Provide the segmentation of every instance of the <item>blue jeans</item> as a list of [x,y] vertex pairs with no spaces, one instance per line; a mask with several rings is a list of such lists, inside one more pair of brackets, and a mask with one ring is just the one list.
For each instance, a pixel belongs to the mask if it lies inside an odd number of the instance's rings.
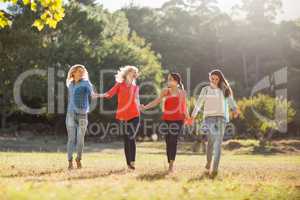
[[67,113],[66,120],[66,126],[68,134],[67,150],[68,160],[72,162],[73,152],[76,147],[77,156],[76,160],[81,160],[84,144],[84,138],[87,128],[88,123],[87,114],[69,113]]
[[213,159],[212,167],[212,171],[217,172],[220,160],[221,154],[221,147],[224,135],[225,128],[226,124],[225,119],[226,118],[217,116],[215,117],[209,117],[205,118],[204,123],[204,125],[207,131],[207,138],[208,140],[206,152],[207,159],[207,163],[206,167],[210,169],[212,160]]

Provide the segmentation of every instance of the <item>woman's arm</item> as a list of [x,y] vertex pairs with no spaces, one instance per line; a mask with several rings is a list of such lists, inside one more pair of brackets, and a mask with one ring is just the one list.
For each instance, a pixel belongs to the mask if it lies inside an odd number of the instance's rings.
[[139,108],[140,106],[140,101],[139,92],[139,88],[137,85],[136,93],[135,94],[136,102],[138,106]]
[[119,89],[120,83],[116,83],[109,91],[103,94],[99,94],[100,99],[102,97],[107,98],[111,98],[118,93]]
[[86,85],[85,88],[86,86],[86,91],[88,94],[89,95],[94,99],[98,97],[98,94],[96,93],[92,84],[90,81],[87,81]]
[[192,119],[195,119],[198,113],[203,106],[206,93],[207,93],[206,90],[206,88],[202,88],[202,89],[198,98],[195,105],[194,109],[192,113]]
[[183,89],[181,96],[182,95],[181,97],[183,102],[182,103],[183,108],[182,108],[184,112],[186,120],[187,119],[191,118],[190,117],[189,110],[188,112],[187,97],[186,93]]
[[228,100],[228,104],[233,113],[233,117],[236,118],[239,116],[240,112],[239,112],[237,104],[232,95],[231,94],[228,98],[227,96]]
[[232,109],[234,111],[236,111],[238,107],[237,106],[236,102],[231,94],[229,97],[228,95],[228,104],[231,110]]
[[105,96],[105,92],[104,94],[100,94],[95,92],[93,92],[91,96],[93,97],[91,98],[104,98]]
[[165,96],[167,92],[168,89],[163,89],[163,90],[158,97],[146,105],[142,107],[144,108],[142,109],[146,110],[154,107],[158,105],[162,100]]

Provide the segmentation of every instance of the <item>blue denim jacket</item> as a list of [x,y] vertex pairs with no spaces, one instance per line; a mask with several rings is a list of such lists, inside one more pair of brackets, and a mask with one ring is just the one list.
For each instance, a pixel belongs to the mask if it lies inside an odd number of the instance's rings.
[[92,84],[87,80],[81,80],[77,83],[72,82],[69,86],[68,89],[68,107],[67,111],[70,113],[76,113],[85,114],[89,112],[89,107],[90,101],[89,103],[89,98],[92,92]]

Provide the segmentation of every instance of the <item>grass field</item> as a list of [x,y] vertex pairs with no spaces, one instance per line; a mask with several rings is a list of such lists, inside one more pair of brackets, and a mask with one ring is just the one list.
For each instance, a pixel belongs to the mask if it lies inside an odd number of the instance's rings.
[[300,199],[300,154],[248,155],[237,155],[224,150],[220,166],[220,174],[213,180],[204,175],[205,156],[191,153],[185,151],[182,144],[176,160],[176,173],[170,176],[166,174],[167,166],[163,143],[138,143],[137,152],[137,170],[133,172],[126,172],[122,147],[122,143],[113,143],[111,147],[89,150],[84,154],[83,163],[83,169],[67,171],[66,156],[64,152],[0,152],[0,200],[15,199],[15,200],[30,199],[98,199],[102,200],[129,199],[160,199],[164,200],[187,199],[258,199],[273,200],[284,199]]

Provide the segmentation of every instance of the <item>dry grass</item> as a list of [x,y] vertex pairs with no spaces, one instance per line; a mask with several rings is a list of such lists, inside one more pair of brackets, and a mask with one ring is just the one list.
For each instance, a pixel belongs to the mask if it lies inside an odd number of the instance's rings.
[[300,155],[289,155],[285,154],[275,155],[235,155],[231,153],[225,152],[221,160],[220,173],[216,179],[212,180],[204,175],[205,156],[180,151],[176,161],[177,172],[171,176],[166,174],[167,165],[164,150],[164,145],[160,143],[142,143],[138,144],[137,161],[137,170],[132,173],[126,171],[122,145],[114,142],[113,148],[100,149],[96,151],[85,153],[83,160],[83,169],[70,171],[66,170],[67,163],[65,153],[56,152],[50,153],[34,152],[30,153],[0,152],[0,200],[13,199],[102,199],[112,200],[122,199],[213,199],[300,199]]

